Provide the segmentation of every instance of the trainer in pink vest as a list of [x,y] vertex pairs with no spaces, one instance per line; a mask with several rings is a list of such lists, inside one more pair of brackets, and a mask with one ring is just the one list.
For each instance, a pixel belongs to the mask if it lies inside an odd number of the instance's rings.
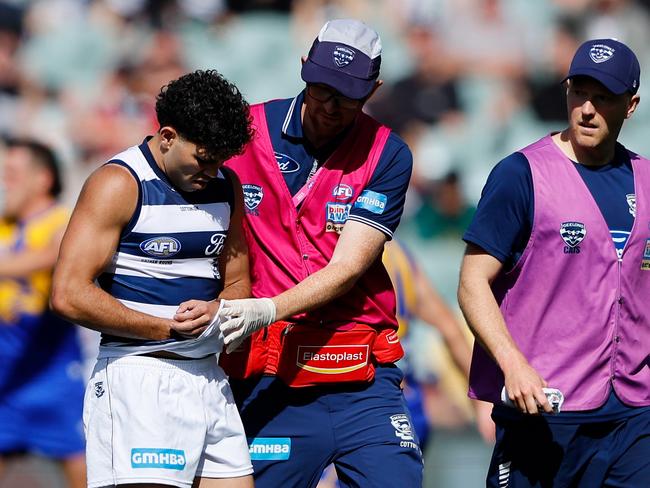
[[[390,131],[362,112],[340,145],[311,180],[312,186],[297,210],[277,163],[268,130],[263,103],[250,107],[254,127],[257,133],[242,155],[229,161],[228,165],[238,174],[243,186],[247,212],[244,227],[249,248],[253,297],[268,297],[277,295],[294,286],[329,263],[338,240],[339,234],[351,208],[372,177]],[[386,357],[388,363],[397,360],[403,354],[396,337],[395,296],[391,282],[380,256],[349,292],[317,310],[292,318],[299,323],[340,330],[352,328],[357,323],[370,325],[381,333],[377,338],[397,345]],[[388,344],[375,344],[379,348],[385,348]]]
[[[650,223],[650,162],[631,152],[636,198],[636,214],[633,227],[620,261],[606,223],[595,201],[574,165],[548,136],[522,150],[530,165],[534,191],[534,218],[530,239],[517,265],[510,272],[501,274],[492,286],[510,333],[522,353],[551,387],[560,389],[565,395],[564,411],[595,409],[605,403],[612,386],[623,403],[632,406],[650,405]],[[501,370],[479,345],[475,347],[470,376],[470,396],[498,404],[504,380]]]

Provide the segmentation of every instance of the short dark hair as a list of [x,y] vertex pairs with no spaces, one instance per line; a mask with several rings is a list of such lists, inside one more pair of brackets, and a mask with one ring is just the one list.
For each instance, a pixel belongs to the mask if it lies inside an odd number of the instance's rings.
[[28,137],[10,137],[5,140],[5,146],[8,148],[24,148],[30,152],[34,162],[38,165],[48,170],[52,177],[52,183],[49,192],[50,196],[56,198],[62,193],[62,182],[59,162],[54,152],[49,146],[44,143]]
[[206,157],[213,160],[222,161],[241,153],[244,147],[252,138],[251,120],[249,106],[236,86],[228,81],[215,70],[199,70],[186,74],[164,86],[157,97],[156,112],[160,127],[171,126],[184,138],[206,152]]

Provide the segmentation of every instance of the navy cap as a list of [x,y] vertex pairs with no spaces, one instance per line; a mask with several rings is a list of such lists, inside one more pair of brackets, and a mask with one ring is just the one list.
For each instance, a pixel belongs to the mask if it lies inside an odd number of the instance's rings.
[[569,73],[564,81],[575,76],[588,76],[595,79],[601,83],[611,92],[618,95],[628,91],[635,95],[639,87],[640,77],[640,66],[636,56],[628,46],[614,39],[596,39],[585,42],[578,48],[570,66]]
[[320,83],[330,86],[345,96],[354,99],[363,99],[371,92],[379,75],[379,71],[381,60],[381,41],[378,34],[364,23],[351,19],[340,19],[327,22],[322,28],[313,43],[306,61],[302,66],[301,77],[307,83]]

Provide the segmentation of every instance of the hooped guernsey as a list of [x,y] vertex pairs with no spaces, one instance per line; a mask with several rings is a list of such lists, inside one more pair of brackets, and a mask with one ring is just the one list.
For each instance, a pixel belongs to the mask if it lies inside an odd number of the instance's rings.
[[[512,270],[499,276],[492,287],[511,335],[532,366],[554,387],[565,393],[564,410],[583,411],[597,408],[604,404],[612,387],[626,405],[638,407],[650,405],[650,370],[646,345],[650,342],[650,316],[646,302],[650,292],[650,195],[644,190],[650,186],[650,161],[628,151],[633,170],[636,199],[633,227],[619,258],[604,218],[573,164],[548,136],[520,151],[529,162],[534,188],[534,217],[528,245]],[[475,346],[470,382],[470,396],[497,403],[504,379],[502,372],[482,348]]]
[[[228,162],[242,180],[246,206],[244,229],[249,247],[253,297],[275,296],[294,286],[329,263],[343,227],[353,207],[380,209],[386,204],[383,195],[367,190],[390,134],[390,130],[362,112],[335,149],[305,186],[293,196],[286,183],[274,149],[264,103],[250,107],[257,135],[242,155]],[[251,336],[237,351],[221,357],[221,364],[231,377],[242,378],[266,374],[278,375],[289,386],[300,387],[348,381],[370,381],[374,374],[374,365],[393,363],[403,356],[403,351],[396,332],[395,297],[391,282],[380,255],[350,291],[317,310],[293,317],[291,322],[277,322]],[[300,96],[292,101],[287,119],[301,100]]]
[[[129,223],[123,231],[113,259],[97,280],[101,288],[127,307],[157,317],[172,318],[180,303],[192,299],[209,301],[215,299],[223,288],[223,278],[219,270],[219,259],[224,248],[234,204],[233,185],[227,171],[220,170],[217,177],[211,180],[206,188],[195,192],[184,192],[176,190],[156,162],[147,144],[149,137],[141,144],[130,148],[118,154],[107,163],[126,167],[138,183],[138,205]],[[200,336],[192,338],[173,338],[165,340],[141,340],[102,334],[98,358],[129,356],[166,350],[188,358],[201,358],[222,352],[223,340],[219,333],[217,316]]]

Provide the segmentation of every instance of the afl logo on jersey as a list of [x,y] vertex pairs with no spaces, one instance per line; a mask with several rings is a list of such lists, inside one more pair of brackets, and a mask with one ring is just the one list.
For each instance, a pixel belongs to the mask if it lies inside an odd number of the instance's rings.
[[299,163],[290,157],[284,154],[278,153],[276,151],[275,155],[276,161],[281,172],[282,173],[292,173],[297,172],[300,168]]
[[175,238],[167,236],[162,236],[158,237],[152,238],[141,243],[139,247],[145,254],[156,257],[168,258],[177,254],[181,249],[181,243]]

